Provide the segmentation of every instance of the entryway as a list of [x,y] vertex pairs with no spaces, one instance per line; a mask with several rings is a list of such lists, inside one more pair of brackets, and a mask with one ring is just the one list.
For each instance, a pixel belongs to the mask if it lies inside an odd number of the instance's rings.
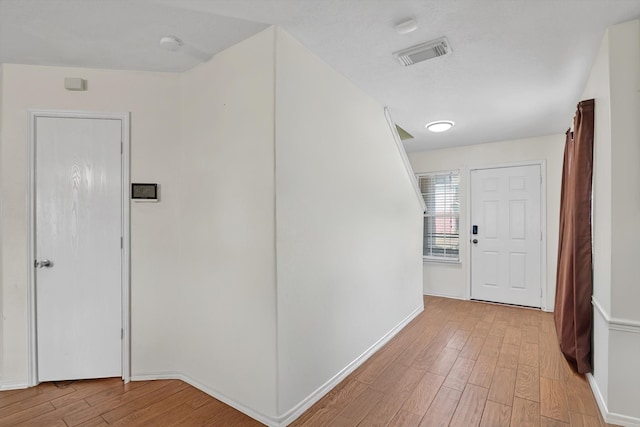
[[32,112],[31,117],[32,182],[31,187],[31,250],[32,254],[31,297],[32,318],[31,383],[64,380],[113,377],[128,377],[128,347],[125,334],[128,328],[128,158],[128,117],[124,115],[48,112]]
[[520,305],[540,308],[542,295],[542,216],[541,212],[542,178],[540,163],[528,165],[479,169],[472,169],[470,182],[471,200],[471,299]]

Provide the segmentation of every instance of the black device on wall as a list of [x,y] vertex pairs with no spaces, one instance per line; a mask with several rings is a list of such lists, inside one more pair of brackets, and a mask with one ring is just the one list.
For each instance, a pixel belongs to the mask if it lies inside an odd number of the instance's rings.
[[158,184],[154,183],[131,183],[131,199],[135,201],[156,202],[158,201]]

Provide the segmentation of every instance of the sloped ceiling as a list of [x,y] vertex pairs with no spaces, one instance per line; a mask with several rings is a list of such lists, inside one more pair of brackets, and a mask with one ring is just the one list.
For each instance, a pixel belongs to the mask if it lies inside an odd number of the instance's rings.
[[[564,132],[569,125],[605,29],[611,25],[640,17],[640,0],[162,0],[0,0],[0,63],[16,63],[160,71],[180,71],[188,69],[226,48],[274,24],[281,26],[317,55],[389,109],[395,121],[416,138],[404,143],[409,151],[414,151],[536,136]],[[392,58],[391,52],[444,36],[450,41],[453,54],[404,68]],[[454,120],[457,125],[449,132],[433,135],[424,129],[425,124],[438,119]],[[185,43],[179,52],[161,50],[158,41],[162,35],[175,35]],[[419,29],[406,35],[396,34],[393,25],[407,18],[416,19]]]

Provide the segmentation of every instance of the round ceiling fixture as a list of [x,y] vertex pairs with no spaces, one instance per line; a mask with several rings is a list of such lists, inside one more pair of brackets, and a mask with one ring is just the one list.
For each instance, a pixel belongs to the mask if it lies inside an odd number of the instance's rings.
[[164,49],[170,51],[175,51],[179,49],[182,45],[183,44],[181,40],[174,36],[163,36],[160,40],[160,46]]
[[426,125],[426,129],[432,132],[438,133],[447,131],[453,127],[455,123],[455,122],[447,120],[439,120],[441,121],[436,121],[429,123]]

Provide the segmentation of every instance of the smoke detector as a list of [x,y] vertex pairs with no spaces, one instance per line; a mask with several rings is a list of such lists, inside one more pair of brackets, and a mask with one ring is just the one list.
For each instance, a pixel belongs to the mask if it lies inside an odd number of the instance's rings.
[[164,49],[170,51],[176,51],[184,44],[181,40],[174,36],[163,36],[160,40],[160,46]]
[[414,31],[418,28],[417,22],[413,19],[408,19],[395,25],[394,27],[397,33],[401,35],[407,34]]
[[430,41],[413,46],[393,53],[393,55],[402,65],[407,66],[420,62],[434,58],[450,54],[451,50],[449,43],[445,36],[436,40]]

